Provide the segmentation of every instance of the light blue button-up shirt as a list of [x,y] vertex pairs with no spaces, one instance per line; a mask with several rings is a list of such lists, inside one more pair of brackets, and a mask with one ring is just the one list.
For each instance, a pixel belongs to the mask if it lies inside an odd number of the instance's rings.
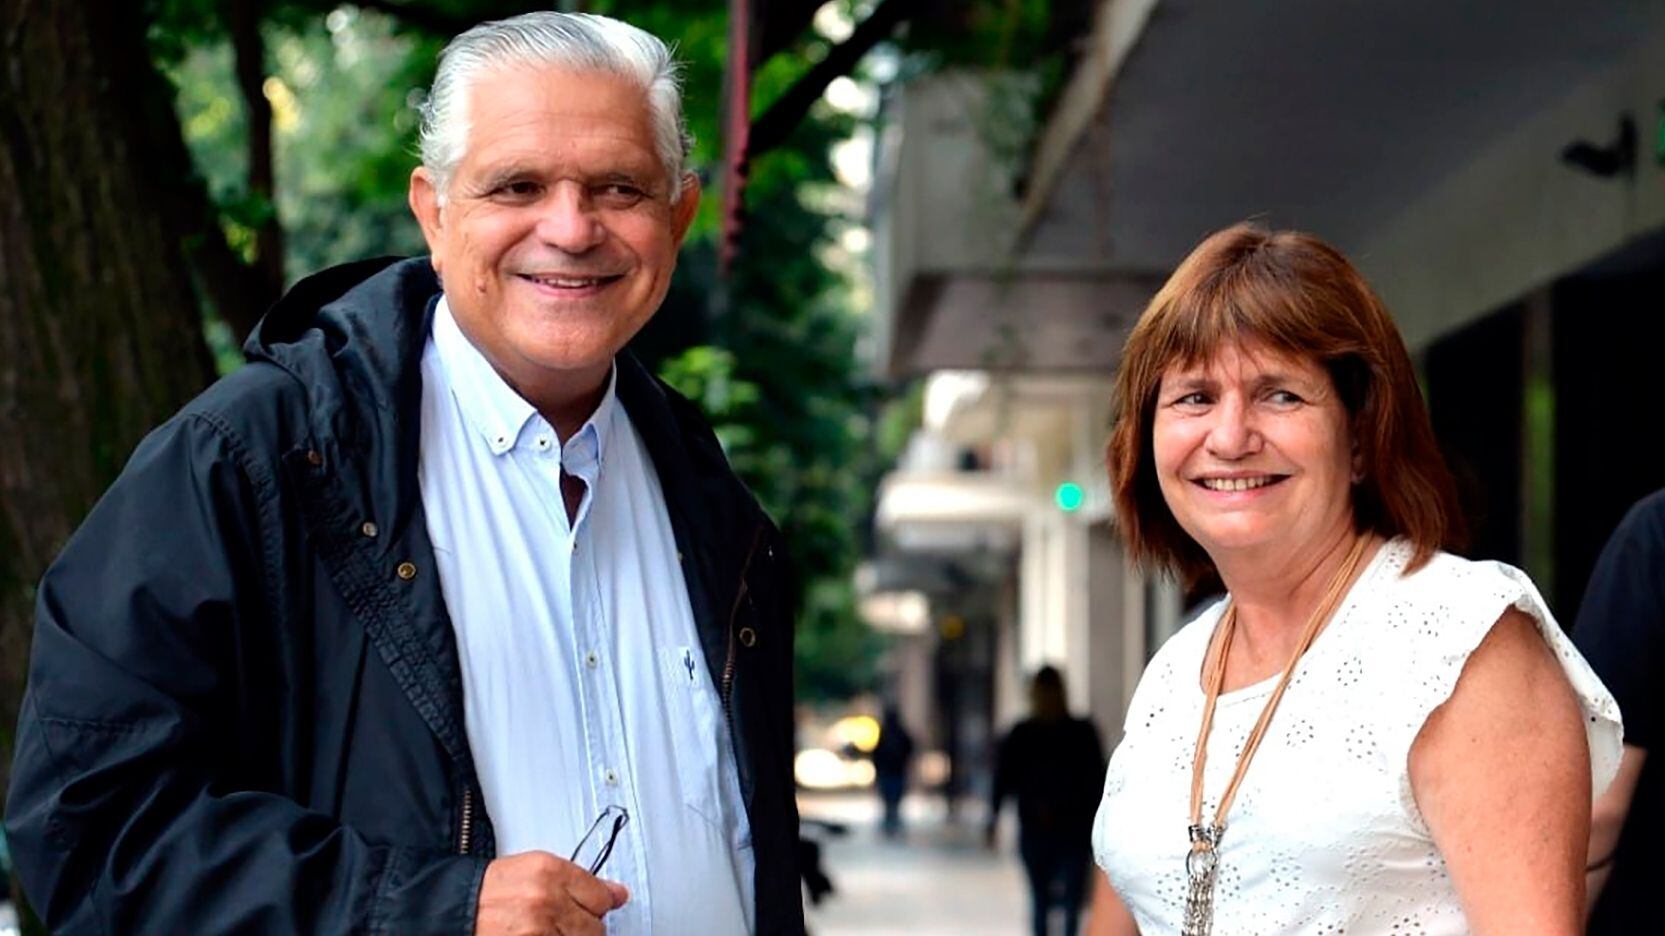
[[[613,381],[593,416],[564,444],[535,408],[510,388],[460,330],[442,296],[422,363],[420,480],[424,509],[461,661],[466,729],[501,856],[537,849],[567,858],[603,807],[619,804],[631,815],[601,875],[629,886],[630,902],[606,917],[610,934],[750,933],[754,925],[753,855],[725,716],[702,654],[661,486],[642,441],[615,396]],[[562,468],[588,487],[570,524],[559,484]]]

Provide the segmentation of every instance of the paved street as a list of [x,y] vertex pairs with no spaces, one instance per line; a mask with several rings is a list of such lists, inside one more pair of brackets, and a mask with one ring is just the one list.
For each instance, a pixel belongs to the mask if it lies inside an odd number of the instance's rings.
[[849,835],[824,840],[826,869],[839,890],[818,908],[809,908],[809,925],[814,936],[1007,936],[1026,933],[1027,899],[1022,873],[1013,851],[987,852],[981,845],[982,809],[965,807],[954,825],[946,823],[941,800],[910,797],[905,803],[906,837],[892,842],[879,836],[877,796],[805,795],[799,799],[803,816],[850,823]]

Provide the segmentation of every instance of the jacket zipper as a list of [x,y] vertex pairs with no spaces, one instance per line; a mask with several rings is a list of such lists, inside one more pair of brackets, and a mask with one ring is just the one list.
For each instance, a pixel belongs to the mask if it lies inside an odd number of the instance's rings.
[[736,666],[736,643],[735,622],[740,604],[748,592],[747,583],[742,579],[728,626],[726,661],[721,676],[720,692],[722,705],[731,731],[733,730],[733,719],[730,701]]
[[467,855],[470,851],[472,832],[472,813],[473,809],[472,784],[465,786],[461,806],[461,825],[458,842],[459,854]]
[[739,610],[749,593],[748,575],[750,566],[764,533],[764,527],[760,525],[756,531],[742,567],[738,591],[732,606],[727,629],[727,654],[720,682],[720,697],[731,736],[734,730],[731,696],[735,676],[737,652],[736,643],[737,632],[736,625]]

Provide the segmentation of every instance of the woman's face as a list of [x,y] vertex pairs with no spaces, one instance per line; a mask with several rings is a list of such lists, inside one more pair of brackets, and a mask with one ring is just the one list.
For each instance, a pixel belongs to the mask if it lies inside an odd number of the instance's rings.
[[1171,365],[1160,382],[1153,423],[1154,461],[1162,493],[1177,522],[1217,561],[1233,553],[1262,550],[1294,551],[1316,546],[1352,527],[1351,489],[1356,467],[1348,415],[1326,370],[1311,360],[1288,356],[1251,343],[1223,347],[1213,358],[1193,366]]

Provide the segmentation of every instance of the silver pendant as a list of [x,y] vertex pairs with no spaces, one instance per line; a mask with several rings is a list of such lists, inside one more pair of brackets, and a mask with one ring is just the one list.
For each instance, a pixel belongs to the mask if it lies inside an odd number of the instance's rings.
[[1193,825],[1188,827],[1191,846],[1185,860],[1188,884],[1182,926],[1182,936],[1210,936],[1213,917],[1213,897],[1219,864],[1218,845],[1224,830],[1222,825],[1205,826]]

